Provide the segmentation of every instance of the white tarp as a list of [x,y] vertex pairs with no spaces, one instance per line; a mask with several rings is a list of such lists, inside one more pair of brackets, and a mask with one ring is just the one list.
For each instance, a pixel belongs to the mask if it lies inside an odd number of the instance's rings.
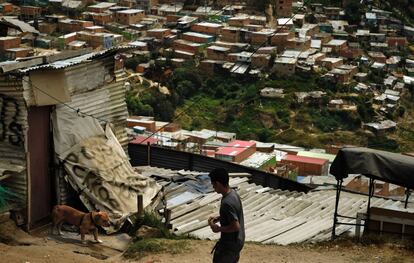
[[74,112],[58,106],[53,115],[53,128],[55,151],[59,159],[63,162],[67,175],[67,179],[72,186],[79,194],[82,201],[89,210],[97,209],[108,212],[112,225],[107,231],[112,232],[118,230],[129,215],[137,211],[137,195],[142,194],[145,208],[162,188],[155,181],[136,172],[130,164],[127,156],[108,125],[104,131],[97,120],[90,117],[80,117]]

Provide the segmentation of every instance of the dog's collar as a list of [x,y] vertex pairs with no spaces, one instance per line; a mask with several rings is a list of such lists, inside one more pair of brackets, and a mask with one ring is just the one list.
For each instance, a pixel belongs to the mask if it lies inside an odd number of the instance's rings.
[[97,224],[94,219],[92,212],[88,213],[90,214],[90,217],[92,222],[96,227],[97,225]]
[[90,215],[91,221],[94,225],[95,226],[97,226],[97,224],[95,220],[94,219],[92,212],[88,212],[90,213],[86,213],[82,218],[80,222],[80,225],[82,225],[84,221],[85,218],[89,215]]

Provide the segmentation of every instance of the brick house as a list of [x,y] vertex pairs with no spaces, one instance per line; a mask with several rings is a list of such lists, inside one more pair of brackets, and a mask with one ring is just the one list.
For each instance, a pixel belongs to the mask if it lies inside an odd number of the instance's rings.
[[343,59],[341,58],[336,58],[328,57],[321,60],[317,61],[317,65],[319,65],[328,69],[329,70],[331,70],[340,66],[343,65]]
[[240,28],[234,27],[223,27],[221,30],[221,41],[232,42],[242,42],[240,41],[241,39]]
[[18,58],[28,57],[28,56],[33,54],[33,50],[32,48],[20,47],[16,47],[18,48],[14,48],[6,49],[5,51],[6,57],[11,60]]
[[290,17],[292,14],[292,0],[277,0],[276,2],[275,0],[275,5],[276,13],[277,17]]
[[215,37],[211,35],[204,34],[195,32],[187,32],[183,34],[182,35],[182,39],[185,40],[198,43],[210,43],[214,41],[215,39]]
[[311,46],[311,37],[297,38],[296,37],[294,38],[287,39],[285,49],[302,50],[306,50],[310,48]]
[[166,28],[155,28],[157,29],[153,29],[147,30],[147,36],[150,37],[154,37],[154,38],[162,40],[163,39],[170,35],[171,35],[171,30]]
[[249,24],[250,24],[250,17],[248,15],[244,14],[236,16],[235,17],[231,17],[227,22],[229,26],[238,27],[243,27]]
[[6,3],[8,2],[0,4],[0,10],[2,14],[7,14],[12,13],[14,9],[12,4],[10,3]]
[[14,48],[18,48],[20,46],[21,42],[21,38],[19,37],[5,36],[7,37],[0,37],[0,51],[3,52],[8,49]]
[[198,23],[191,26],[191,31],[207,34],[214,35],[219,35],[221,31],[221,27],[222,29],[223,27],[221,24],[205,22],[200,22],[202,23]]
[[109,10],[110,7],[115,6],[116,6],[116,3],[102,2],[99,3],[94,5],[91,5],[87,7],[87,11],[97,13],[103,13]]
[[20,9],[20,13],[22,18],[25,19],[32,19],[41,17],[42,9],[41,7],[33,6],[21,6]]
[[251,60],[251,66],[255,68],[264,68],[268,67],[270,62],[271,56],[270,54],[258,54],[256,53],[252,55]]
[[250,43],[253,45],[268,45],[270,42],[271,35],[273,34],[273,31],[261,31],[257,32],[252,32],[250,36]]
[[328,175],[328,173],[329,161],[324,159],[317,158],[311,157],[300,156],[289,154],[288,154],[284,156],[280,162],[284,164],[289,164],[298,167],[298,175],[303,176],[308,176],[312,175],[323,176]]
[[408,42],[406,37],[387,37],[386,41],[387,43],[389,48],[398,48],[407,46]]
[[191,53],[196,54],[201,52],[202,44],[184,40],[185,39],[178,39],[173,41],[173,48],[175,51],[179,50]]
[[295,72],[296,65],[297,61],[298,60],[294,58],[280,57],[278,58],[276,58],[274,63],[272,71],[280,75],[285,76],[289,76],[294,74]]
[[230,48],[223,47],[214,45],[212,45],[206,49],[207,54],[207,58],[210,60],[226,60],[227,56],[230,52]]
[[226,61],[217,60],[213,60],[207,59],[209,60],[203,60],[200,62],[199,69],[203,71],[202,72],[207,74],[211,76],[218,72],[222,70],[222,67],[225,62]]
[[122,24],[127,25],[135,24],[142,20],[145,16],[145,11],[140,9],[129,9],[120,11],[114,13],[115,22]]
[[58,25],[58,30],[63,33],[69,33],[83,30],[87,27],[95,26],[94,25],[92,21],[76,20],[69,19],[65,19],[63,20],[59,20]]
[[331,48],[332,52],[333,53],[338,54],[342,51],[347,49],[347,41],[345,40],[337,39],[333,39],[328,42],[329,43],[324,44],[325,47]]
[[236,140],[229,143],[224,147],[219,147],[215,154],[215,158],[231,162],[241,163],[240,162],[246,159],[254,153],[256,152],[256,143],[253,141],[244,141]]
[[278,52],[281,52],[286,49],[288,40],[294,38],[294,33],[292,32],[281,32],[283,33],[279,33],[273,34],[270,41],[272,46],[276,46],[278,50]]
[[381,52],[368,52],[369,57],[374,61],[380,63],[385,64],[387,59],[387,57]]

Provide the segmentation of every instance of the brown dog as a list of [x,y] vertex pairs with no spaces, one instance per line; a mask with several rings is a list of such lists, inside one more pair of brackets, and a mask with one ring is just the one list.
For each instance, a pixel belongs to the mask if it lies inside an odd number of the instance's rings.
[[79,227],[82,243],[86,243],[85,238],[85,234],[93,231],[94,238],[96,242],[103,242],[98,239],[98,230],[97,226],[108,227],[109,225],[109,218],[107,212],[95,212],[85,213],[71,207],[64,205],[55,205],[52,211],[52,215],[53,227],[52,234],[57,226],[58,234],[61,235],[61,227],[64,223],[68,223]]

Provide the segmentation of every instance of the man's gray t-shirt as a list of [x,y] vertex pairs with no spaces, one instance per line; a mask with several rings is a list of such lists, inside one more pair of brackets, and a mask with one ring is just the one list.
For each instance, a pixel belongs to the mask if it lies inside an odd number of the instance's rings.
[[231,222],[237,220],[240,225],[240,229],[238,232],[230,233],[221,233],[221,237],[220,241],[229,242],[235,242],[242,247],[244,243],[245,237],[244,224],[244,220],[242,204],[239,196],[236,191],[232,189],[229,193],[224,196],[221,201],[220,214],[220,225],[225,226],[230,225]]

